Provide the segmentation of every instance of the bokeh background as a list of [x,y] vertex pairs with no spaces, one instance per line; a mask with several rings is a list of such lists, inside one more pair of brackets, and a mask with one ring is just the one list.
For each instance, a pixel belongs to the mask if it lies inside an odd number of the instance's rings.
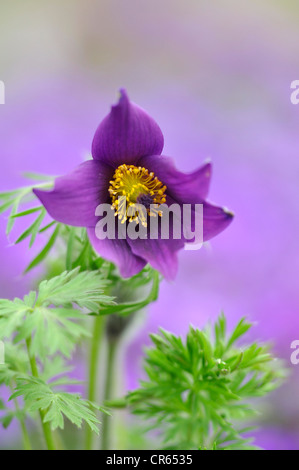
[[[256,443],[267,449],[299,449],[299,368],[290,364],[290,342],[299,338],[298,249],[299,205],[299,107],[290,103],[290,82],[299,78],[298,61],[299,33],[298,27],[299,5],[295,0],[263,0],[214,2],[203,0],[66,0],[62,1],[15,0],[11,2],[0,0],[0,79],[6,84],[6,104],[0,106],[0,129],[1,189],[6,190],[25,183],[21,172],[30,171],[59,174],[70,170],[89,154],[94,131],[116,98],[118,88],[126,87],[131,99],[147,110],[159,123],[165,138],[164,154],[175,157],[178,167],[186,171],[191,170],[210,157],[214,164],[210,200],[228,207],[236,213],[235,221],[226,231],[201,250],[181,253],[179,275],[174,283],[163,283],[159,301],[148,310],[136,336],[126,353],[126,387],[134,388],[140,376],[141,353],[149,333],[161,327],[185,335],[189,323],[200,327],[224,310],[231,326],[244,315],[256,323],[251,337],[272,342],[277,355],[286,359],[291,371],[289,382],[271,397],[264,411],[260,429],[256,434]],[[20,275],[31,257],[26,243],[14,247],[5,237],[5,221],[3,216],[0,223],[0,296],[7,297],[24,294],[37,273],[25,278]],[[16,433],[4,434],[1,429],[0,438],[13,440]]]

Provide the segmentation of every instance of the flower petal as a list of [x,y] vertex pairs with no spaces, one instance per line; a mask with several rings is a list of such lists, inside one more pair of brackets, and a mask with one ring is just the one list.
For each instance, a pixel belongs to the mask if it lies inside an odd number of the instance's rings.
[[144,258],[152,267],[160,272],[168,280],[172,280],[176,277],[178,266],[177,251],[185,245],[179,240],[164,240],[160,239],[156,240],[151,239],[141,240],[143,239],[129,240],[128,238],[128,242],[134,254]]
[[[209,240],[224,230],[231,222],[233,218],[233,214],[227,210],[213,205],[205,201],[208,192],[212,170],[212,163],[207,163],[194,172],[189,174],[183,173],[177,170],[171,158],[163,156],[149,156],[140,159],[138,165],[142,166],[155,173],[161,182],[167,186],[166,195],[166,204],[170,205],[174,202],[181,204],[203,204],[203,241]],[[194,223],[195,219],[194,210],[191,222],[192,231],[194,231]]]
[[154,172],[161,182],[167,186],[167,193],[176,200],[183,203],[201,203],[207,196],[209,188],[212,170],[212,166],[211,163],[206,163],[194,172],[187,174],[179,171],[176,168],[172,158],[164,156],[153,156],[142,157],[138,162],[138,165],[147,168],[150,172]]
[[217,235],[225,229],[232,221],[234,216],[231,212],[224,208],[218,207],[204,201],[203,208],[203,241],[209,240]]
[[110,261],[115,263],[119,268],[121,275],[126,278],[135,275],[143,269],[147,263],[146,261],[133,253],[129,245],[126,240],[116,238],[115,240],[107,239],[101,240],[96,237],[95,229],[90,227],[87,231],[90,241],[96,252],[102,256]]
[[[177,251],[183,248],[185,243],[184,238],[175,239],[173,235],[173,229],[172,216],[170,216],[169,229],[169,239],[161,239],[161,217],[158,221],[158,239],[150,238],[150,234],[148,229],[148,238],[146,239],[137,238],[136,240],[132,240],[128,237],[127,240],[134,254],[141,257],[147,261],[153,268],[158,270],[168,280],[173,280],[177,273],[178,266]],[[169,202],[169,206],[176,203],[173,200]]]
[[50,191],[46,191],[38,189],[33,190],[34,194],[38,197],[50,215],[59,222],[69,225],[87,227],[95,227],[98,217],[94,216],[96,208],[100,203],[109,202],[109,192],[108,194],[109,182],[113,173],[113,169],[105,164],[93,160],[89,160],[81,164],[72,172],[64,176],[58,177],[55,181],[54,189]]
[[156,122],[143,110],[129,101],[126,91],[122,89],[120,92],[120,98],[118,104],[112,106],[110,114],[104,119],[97,129],[92,144],[92,155],[95,160],[100,160],[111,165],[115,168],[122,164],[133,164],[141,157],[146,155],[161,154],[163,148],[164,140],[162,132]]

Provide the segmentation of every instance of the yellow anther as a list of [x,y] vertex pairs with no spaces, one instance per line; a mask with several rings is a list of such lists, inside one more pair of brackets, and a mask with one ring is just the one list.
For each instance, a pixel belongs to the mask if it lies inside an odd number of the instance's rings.
[[[147,223],[145,215],[138,211],[138,204],[143,204],[142,198],[149,198],[152,208],[146,207],[147,214],[150,216],[163,215],[158,209],[160,205],[166,202],[166,197],[165,192],[167,188],[154,174],[153,172],[149,172],[146,168],[123,164],[118,167],[114,174],[113,179],[110,183],[109,191],[112,201],[112,207],[115,211],[115,216],[118,216],[123,224],[126,220],[140,222],[146,227]],[[130,214],[128,217],[128,209],[130,206]],[[135,215],[132,215],[132,210],[135,211]]]

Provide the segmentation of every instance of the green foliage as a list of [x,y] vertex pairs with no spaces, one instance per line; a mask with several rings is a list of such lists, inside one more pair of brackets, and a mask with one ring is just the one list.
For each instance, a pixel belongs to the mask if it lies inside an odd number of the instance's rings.
[[13,394],[11,395],[10,400],[22,396],[24,400],[26,408],[28,412],[33,412],[42,410],[46,411],[43,420],[44,423],[49,422],[52,430],[64,428],[64,416],[70,421],[80,429],[84,421],[92,430],[98,434],[99,430],[98,426],[100,423],[93,410],[99,410],[106,413],[104,409],[84,399],[78,394],[73,394],[65,392],[54,391],[52,387],[40,379],[32,377],[17,379],[17,385]]
[[58,306],[60,305],[67,306],[71,303],[76,303],[79,307],[86,308],[92,311],[99,311],[99,305],[102,305],[114,303],[111,298],[103,293],[108,284],[106,280],[102,278],[102,274],[98,271],[86,271],[80,272],[78,267],[69,272],[66,271],[60,275],[49,280],[46,280],[40,283],[37,300],[37,304],[48,305],[52,304]]
[[7,342],[5,345],[5,364],[0,364],[0,386],[4,384],[9,387],[11,384],[15,383],[17,377],[25,376],[28,372],[28,360],[26,352],[25,347],[19,344],[17,345]]
[[185,341],[174,335],[161,329],[161,335],[150,335],[154,346],[146,351],[145,369],[148,379],[141,382],[140,388],[130,393],[127,398],[133,412],[148,420],[151,428],[158,428],[167,449],[249,449],[254,448],[250,443],[251,439],[245,439],[242,435],[250,430],[240,428],[235,424],[240,420],[248,420],[255,412],[251,405],[252,398],[263,396],[279,385],[282,373],[269,351],[267,346],[254,344],[242,347],[241,352],[234,343],[247,332],[251,325],[241,320],[231,335],[227,336],[225,317],[221,316],[215,326],[213,335],[208,331],[202,331],[191,327]]
[[46,244],[43,248],[35,257],[30,263],[25,270],[25,274],[31,270],[37,266],[43,261],[45,260],[55,243],[58,237],[61,228],[60,224],[56,224],[56,226],[54,230]]
[[[15,391],[11,397],[15,404],[15,408],[6,406],[2,402],[0,421],[7,428],[14,418],[18,418],[24,430],[25,417],[39,411],[44,426],[50,425],[51,429],[64,428],[64,417],[80,428],[84,421],[97,434],[99,422],[95,411],[106,411],[78,395],[54,389],[61,386],[78,383],[76,380],[70,380],[67,376],[69,370],[62,355],[69,358],[81,339],[89,335],[89,331],[85,327],[86,313],[98,314],[102,306],[113,304],[113,298],[105,293],[109,283],[99,270],[82,272],[79,267],[41,282],[36,292],[32,291],[22,299],[9,300],[5,299],[0,300],[0,338],[5,339],[5,364],[0,365],[0,384],[12,388],[17,384]],[[22,407],[18,402],[19,396],[23,397]]]
[[69,358],[79,339],[89,334],[82,323],[84,316],[81,311],[75,308],[76,305],[89,311],[98,313],[102,305],[113,304],[112,297],[105,295],[104,290],[107,286],[107,281],[103,279],[100,271],[79,272],[79,267],[69,272],[65,272],[49,280],[41,281],[37,292],[33,291],[26,295],[23,300],[19,299],[10,300],[0,299],[0,339],[13,337],[15,343],[31,338],[30,353],[42,358],[59,352]]
[[46,213],[45,209],[41,206],[31,208],[18,212],[20,205],[27,204],[36,198],[35,197],[31,189],[35,188],[50,189],[53,184],[53,178],[47,178],[49,182],[32,185],[13,190],[0,193],[0,214],[10,210],[8,220],[6,233],[9,234],[13,228],[16,218],[22,217],[39,211],[37,218],[33,224],[18,238],[17,243],[31,235],[31,245],[33,244],[35,237],[39,230]]
[[[112,306],[108,305],[103,306],[100,313],[101,315],[118,314],[123,316],[127,316],[144,308],[151,303],[157,300],[159,291],[160,276],[159,273],[150,267],[147,267],[137,275],[127,280],[122,279],[122,280],[115,279],[114,282],[118,282],[117,289],[118,292],[117,305]],[[139,289],[143,290],[150,285],[150,290],[146,296],[140,299],[134,301],[130,301],[127,299],[122,299],[121,291],[130,292],[136,294]]]
[[[15,244],[22,242],[30,237],[29,247],[32,247],[38,234],[46,232],[50,228],[55,227],[46,244],[30,263],[24,271],[27,272],[39,265],[47,256],[55,244],[59,236],[62,226],[55,221],[51,222],[42,227],[41,226],[47,214],[45,208],[39,205],[31,207],[35,197],[33,192],[33,188],[52,189],[54,178],[42,175],[30,174],[25,174],[29,179],[38,180],[43,179],[47,182],[27,186],[14,190],[0,193],[0,214],[10,210],[7,223],[6,235],[9,235],[14,227],[15,221],[23,217],[36,215],[35,219],[16,239]],[[20,210],[21,205],[24,209]]]
[[24,420],[26,416],[26,411],[23,409],[16,408],[18,409],[16,409],[5,407],[4,403],[2,407],[0,405],[0,411],[3,411],[3,413],[0,417],[0,422],[5,430],[6,429],[7,429],[11,423],[15,418],[19,420],[19,421],[23,421]]

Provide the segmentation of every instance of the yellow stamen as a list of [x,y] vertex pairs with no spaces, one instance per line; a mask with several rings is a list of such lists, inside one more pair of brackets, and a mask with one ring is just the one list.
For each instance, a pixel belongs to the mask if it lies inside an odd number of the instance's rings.
[[[133,221],[140,222],[143,226],[147,227],[146,218],[146,214],[150,216],[162,215],[159,206],[166,202],[166,197],[165,192],[167,188],[153,173],[142,167],[137,167],[133,165],[129,165],[123,164],[118,167],[114,174],[113,179],[110,183],[109,191],[112,201],[112,206],[115,211],[115,216],[118,216],[122,223],[125,223],[128,218],[131,223]],[[146,208],[146,212],[141,209],[140,204]]]

